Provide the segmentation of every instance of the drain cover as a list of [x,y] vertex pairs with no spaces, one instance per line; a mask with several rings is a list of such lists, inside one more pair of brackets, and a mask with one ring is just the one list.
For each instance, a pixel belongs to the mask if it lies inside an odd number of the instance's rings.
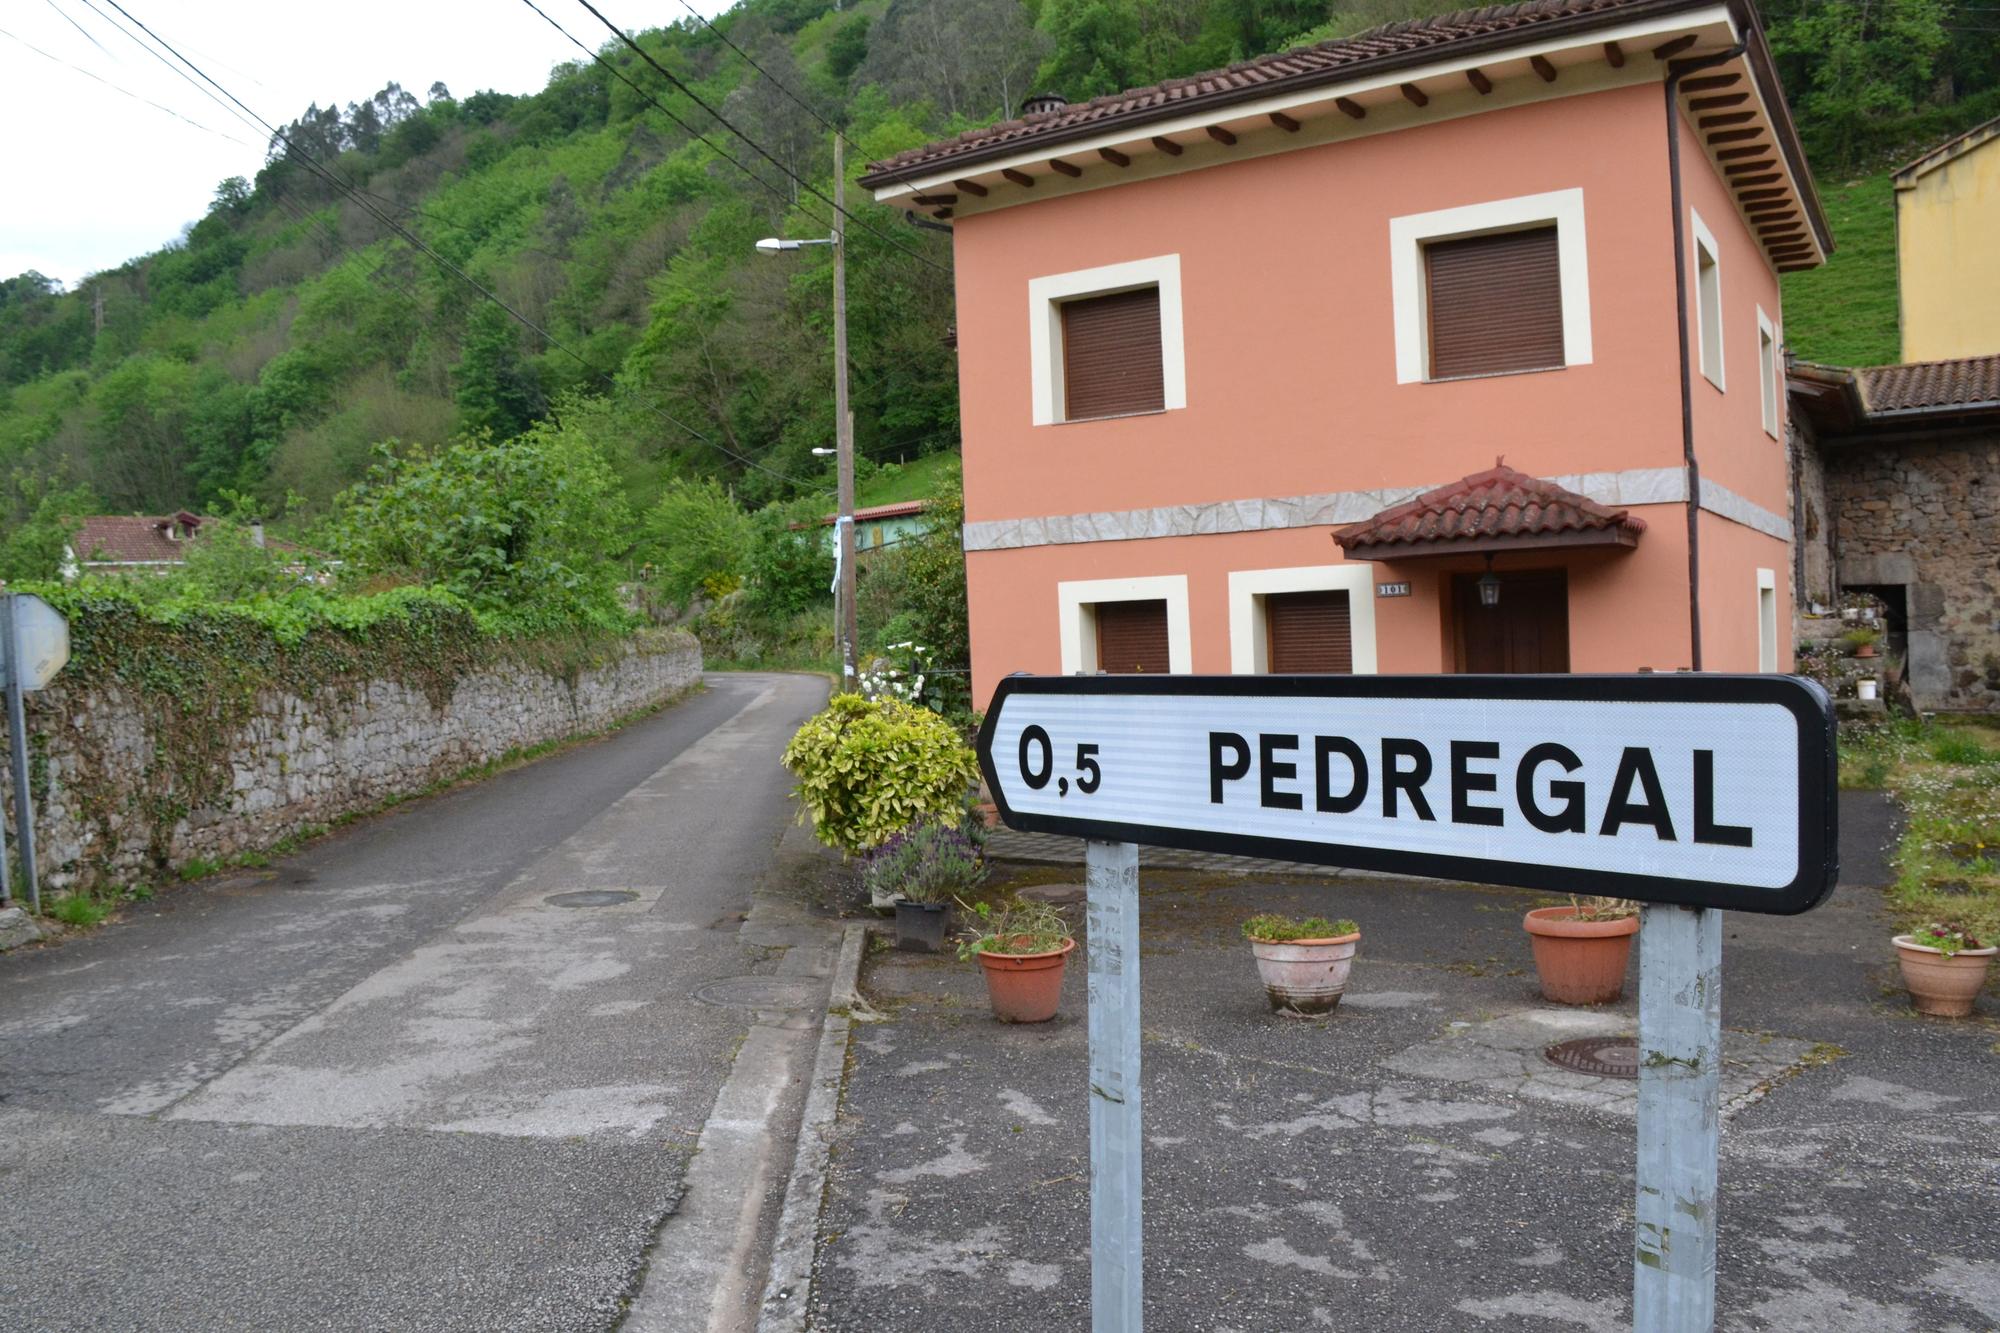
[[612,906],[637,900],[639,895],[634,891],[605,889],[565,892],[548,896],[543,901],[549,905],[562,908],[580,908]]
[[694,992],[694,998],[703,1003],[719,1007],[755,1010],[784,1010],[809,1008],[819,1003],[818,985],[811,979],[775,976],[744,976],[724,979],[707,984]]
[[1571,1040],[1547,1047],[1542,1054],[1550,1063],[1570,1071],[1594,1076],[1636,1080],[1638,1076],[1638,1047],[1634,1039],[1617,1037],[1597,1037]]

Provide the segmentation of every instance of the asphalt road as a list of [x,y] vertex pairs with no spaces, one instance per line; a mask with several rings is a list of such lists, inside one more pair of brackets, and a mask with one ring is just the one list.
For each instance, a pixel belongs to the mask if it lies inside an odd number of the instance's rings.
[[710,676],[707,690],[613,737],[362,823],[266,871],[177,890],[89,938],[0,958],[0,1327],[26,1329],[591,1329],[614,1323],[637,1287],[651,1243],[681,1196],[690,1155],[755,1014],[693,999],[709,984],[784,970],[781,953],[738,930],[773,871],[792,810],[777,753],[826,688],[809,677]]

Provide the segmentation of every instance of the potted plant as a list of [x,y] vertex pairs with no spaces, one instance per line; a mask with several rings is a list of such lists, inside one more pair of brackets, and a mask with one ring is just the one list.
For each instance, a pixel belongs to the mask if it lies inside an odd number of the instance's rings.
[[893,904],[898,949],[940,953],[944,948],[952,898],[977,888],[987,875],[981,845],[960,824],[925,818],[868,853],[861,874],[873,902]]
[[1974,1000],[1984,985],[1989,963],[2000,947],[1983,945],[1957,923],[1934,922],[1918,930],[1893,937],[1903,978],[1918,1012],[1942,1017],[1964,1017],[1970,1015]]
[[1594,896],[1579,898],[1573,894],[1569,905],[1534,909],[1525,914],[1524,929],[1530,934],[1542,995],[1555,1003],[1581,1005],[1616,1002],[1622,994],[1632,938],[1640,928],[1636,904],[1626,900]]
[[1359,925],[1348,919],[1332,921],[1319,917],[1298,919],[1267,913],[1250,917],[1241,928],[1252,949],[1270,1006],[1278,1014],[1294,1017],[1310,1017],[1332,1012],[1343,994],[1360,937]]
[[1062,914],[1048,904],[1014,901],[996,912],[986,902],[967,909],[979,918],[977,926],[960,939],[960,959],[976,959],[982,967],[995,1017],[1003,1022],[1034,1023],[1050,1020],[1056,1014],[1067,959],[1076,942]]
[[1874,658],[1877,654],[1876,646],[1881,636],[1880,631],[1874,628],[1864,626],[1846,631],[1842,636],[1843,643],[1847,646],[1852,656],[1864,659]]

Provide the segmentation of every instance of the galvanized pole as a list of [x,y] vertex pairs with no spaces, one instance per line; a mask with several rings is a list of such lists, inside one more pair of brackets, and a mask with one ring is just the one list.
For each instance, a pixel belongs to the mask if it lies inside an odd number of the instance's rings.
[[18,598],[8,593],[0,610],[0,653],[4,653],[7,677],[6,692],[18,844],[20,851],[23,876],[31,910],[39,915],[40,903],[35,851],[33,811],[30,790],[17,620]]
[[1136,844],[1090,840],[1086,844],[1090,1109],[1092,1333],[1139,1333],[1143,1325],[1141,1046],[1137,848]]
[[1638,1141],[1633,1321],[1634,1333],[1708,1333],[1714,1326],[1717,1253],[1716,1209],[1719,1143],[1721,920],[1720,910],[1651,905],[1641,908]]

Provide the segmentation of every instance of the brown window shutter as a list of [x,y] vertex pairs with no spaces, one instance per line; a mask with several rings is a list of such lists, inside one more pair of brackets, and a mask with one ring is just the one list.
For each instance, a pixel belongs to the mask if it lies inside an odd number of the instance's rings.
[[1271,595],[1265,598],[1269,669],[1273,674],[1352,673],[1351,621],[1349,599],[1347,591],[1314,591]]
[[1165,600],[1101,602],[1095,606],[1099,670],[1114,674],[1167,674],[1170,670],[1167,607]]
[[1432,379],[1562,367],[1565,363],[1557,228],[1546,226],[1527,230],[1433,242],[1425,247],[1430,343],[1430,372]]
[[1065,420],[1077,420],[1162,410],[1165,402],[1158,288],[1150,287],[1110,295],[1072,300],[1062,304]]

